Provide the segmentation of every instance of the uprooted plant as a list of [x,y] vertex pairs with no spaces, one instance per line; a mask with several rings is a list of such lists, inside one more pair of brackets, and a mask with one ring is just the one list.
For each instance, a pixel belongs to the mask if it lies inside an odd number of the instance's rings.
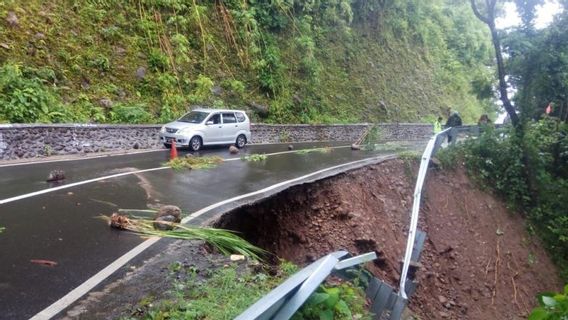
[[205,169],[212,168],[218,165],[224,161],[221,157],[215,156],[207,156],[201,157],[190,156],[177,158],[172,159],[165,164],[175,170],[190,169]]
[[319,148],[305,149],[296,151],[296,154],[305,155],[305,154],[314,153],[319,153],[326,154],[331,152],[333,148],[329,147],[322,147],[324,148]]
[[[117,213],[113,213],[112,217],[104,216],[100,217],[108,222],[112,227],[133,232],[145,236],[153,236],[186,240],[201,240],[211,245],[224,255],[236,253],[256,260],[261,260],[260,256],[266,252],[263,249],[256,247],[234,233],[228,230],[212,228],[187,226],[169,221],[160,221],[136,218],[131,218]],[[173,230],[158,230],[155,224],[161,224],[171,226]]]

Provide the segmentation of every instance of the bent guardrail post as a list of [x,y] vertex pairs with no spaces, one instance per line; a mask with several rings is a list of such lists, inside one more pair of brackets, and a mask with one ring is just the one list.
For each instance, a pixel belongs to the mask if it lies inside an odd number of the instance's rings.
[[432,155],[436,145],[440,146],[441,142],[437,139],[441,136],[446,136],[452,128],[448,128],[432,137],[429,141],[422,156],[416,184],[415,188],[413,205],[411,215],[411,220],[409,229],[407,242],[399,288],[399,295],[404,299],[408,299],[406,292],[406,282],[414,246],[419,213],[421,196],[423,185],[427,172],[428,166]]
[[369,261],[376,259],[376,253],[372,252],[342,260],[338,260],[348,255],[347,251],[338,251],[323,257],[298,272],[270,292],[251,306],[236,318],[236,320],[266,320],[271,319],[286,320],[292,317],[293,315],[328,276],[335,270],[341,270]]

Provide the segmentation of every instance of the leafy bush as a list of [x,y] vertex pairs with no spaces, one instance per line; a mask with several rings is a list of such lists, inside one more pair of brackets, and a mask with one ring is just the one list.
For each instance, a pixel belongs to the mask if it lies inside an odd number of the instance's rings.
[[169,64],[168,57],[162,53],[163,52],[157,49],[153,49],[149,52],[148,57],[148,64],[151,70],[158,72],[162,72],[167,70]]
[[568,319],[568,285],[565,285],[563,293],[543,293],[538,296],[539,307],[533,309],[531,313],[528,318],[528,320],[563,320]]
[[337,319],[343,319],[347,320],[356,319],[372,319],[371,315],[365,308],[366,299],[362,289],[349,283],[343,283],[337,286],[330,287],[322,285],[317,291],[313,293],[303,306],[296,313],[291,320],[310,319],[330,320]]
[[95,58],[91,60],[88,64],[90,67],[98,69],[98,70],[103,72],[108,71],[111,69],[110,60],[105,56],[101,54],[100,54],[95,57]]
[[214,83],[212,79],[204,75],[200,74],[194,82],[195,88],[194,92],[189,97],[189,101],[193,103],[204,103],[210,100],[212,95],[211,91],[214,85]]
[[148,123],[152,122],[153,117],[150,113],[146,111],[147,107],[143,104],[134,104],[130,105],[126,104],[116,104],[110,112],[110,120],[114,123],[128,123],[135,124]]
[[495,131],[492,127],[487,127],[478,139],[471,139],[466,141],[463,146],[463,153],[464,161],[469,172],[479,182],[494,189],[503,195],[511,206],[519,209],[527,206],[529,200],[529,192],[527,188],[526,181],[525,165],[523,163],[523,149],[518,137],[512,129],[503,133]]
[[12,123],[39,122],[51,122],[66,119],[60,119],[62,106],[56,94],[43,84],[41,79],[28,73],[31,77],[24,76],[23,68],[20,65],[7,63],[0,67],[0,107],[0,117]]

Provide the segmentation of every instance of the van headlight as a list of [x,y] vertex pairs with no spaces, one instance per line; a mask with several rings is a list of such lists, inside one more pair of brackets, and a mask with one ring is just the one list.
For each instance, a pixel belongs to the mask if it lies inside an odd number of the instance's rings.
[[160,130],[160,133],[165,133],[166,131],[166,127],[164,126],[162,126]]

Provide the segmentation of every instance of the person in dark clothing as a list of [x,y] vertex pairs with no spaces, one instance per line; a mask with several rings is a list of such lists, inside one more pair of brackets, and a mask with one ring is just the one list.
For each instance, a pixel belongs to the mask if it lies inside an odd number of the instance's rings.
[[[449,117],[446,123],[445,127],[448,128],[452,128],[460,126],[462,126],[462,120],[458,112],[454,111],[453,111]],[[448,134],[448,143],[454,142],[455,144],[455,139],[457,134],[457,130],[451,129]]]

